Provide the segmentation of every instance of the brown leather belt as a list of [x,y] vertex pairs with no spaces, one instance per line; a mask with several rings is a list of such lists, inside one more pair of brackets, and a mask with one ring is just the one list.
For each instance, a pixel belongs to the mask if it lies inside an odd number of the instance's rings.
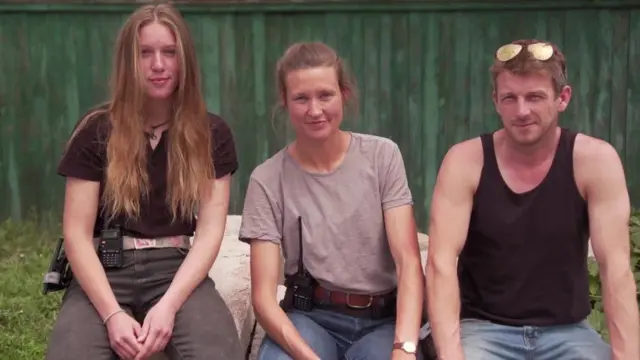
[[331,305],[342,305],[352,309],[360,310],[375,307],[390,305],[390,301],[395,299],[395,290],[387,293],[376,295],[350,294],[351,293],[326,289],[321,286],[316,286],[313,296],[316,303]]

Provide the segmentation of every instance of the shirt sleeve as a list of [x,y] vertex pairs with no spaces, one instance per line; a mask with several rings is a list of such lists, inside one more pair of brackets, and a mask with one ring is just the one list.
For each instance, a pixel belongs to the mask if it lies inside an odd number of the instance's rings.
[[241,225],[239,231],[239,239],[244,242],[248,243],[252,240],[265,240],[280,244],[282,237],[281,227],[282,222],[281,209],[275,198],[264,185],[253,177],[251,176],[245,197]]
[[236,152],[234,137],[229,125],[222,119],[214,115],[213,115],[212,138],[212,156],[214,163],[215,176],[217,179],[223,177],[228,174],[233,175],[237,170],[239,165]]
[[104,115],[85,117],[81,119],[76,126],[67,143],[57,169],[58,174],[65,177],[72,177],[90,181],[102,181],[104,174],[104,149],[105,142],[101,135],[100,130],[104,129]]
[[387,210],[394,207],[410,204],[413,205],[412,195],[408,183],[405,167],[400,149],[395,143],[389,141],[383,147],[382,156],[378,157],[382,162],[382,194],[381,194],[383,210]]

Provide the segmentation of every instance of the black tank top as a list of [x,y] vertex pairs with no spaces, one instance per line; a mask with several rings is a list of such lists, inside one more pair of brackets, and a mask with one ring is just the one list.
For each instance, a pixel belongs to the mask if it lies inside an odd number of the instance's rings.
[[460,284],[462,318],[477,318],[514,326],[544,326],[574,323],[583,320],[590,312],[589,287],[587,264],[589,232],[587,206],[577,187],[573,173],[573,150],[576,134],[562,128],[558,146],[548,173],[539,186],[528,192],[520,194],[514,193],[505,183],[499,171],[495,154],[492,134],[481,135],[484,157],[484,163],[474,201],[467,239],[458,261],[458,273]]

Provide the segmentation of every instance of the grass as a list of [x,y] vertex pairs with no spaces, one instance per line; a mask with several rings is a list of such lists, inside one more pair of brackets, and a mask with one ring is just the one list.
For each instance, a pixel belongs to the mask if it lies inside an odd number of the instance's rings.
[[[41,294],[43,276],[48,267],[55,242],[60,233],[60,228],[58,222],[33,216],[29,221],[15,222],[10,220],[0,223],[0,359],[27,360],[44,358],[48,338],[60,304],[62,292],[52,293],[45,296]],[[588,320],[607,341],[608,335],[601,300],[597,266],[592,263],[590,267],[592,300],[594,300],[594,310]],[[634,246],[632,261],[636,270],[636,278],[640,289],[640,212],[636,212],[631,222],[631,235]]]
[[0,224],[0,358],[14,360],[43,359],[49,334],[59,307],[62,292],[45,295],[41,295],[42,278],[49,265],[51,253],[59,232],[59,227],[54,222],[35,219],[23,222],[5,221]]

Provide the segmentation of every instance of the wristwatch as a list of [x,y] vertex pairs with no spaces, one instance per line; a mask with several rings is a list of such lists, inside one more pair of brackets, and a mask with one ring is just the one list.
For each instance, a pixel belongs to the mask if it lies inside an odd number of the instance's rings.
[[403,342],[397,342],[393,344],[393,349],[399,349],[409,354],[416,354],[417,347],[416,344],[410,341],[407,341]]

